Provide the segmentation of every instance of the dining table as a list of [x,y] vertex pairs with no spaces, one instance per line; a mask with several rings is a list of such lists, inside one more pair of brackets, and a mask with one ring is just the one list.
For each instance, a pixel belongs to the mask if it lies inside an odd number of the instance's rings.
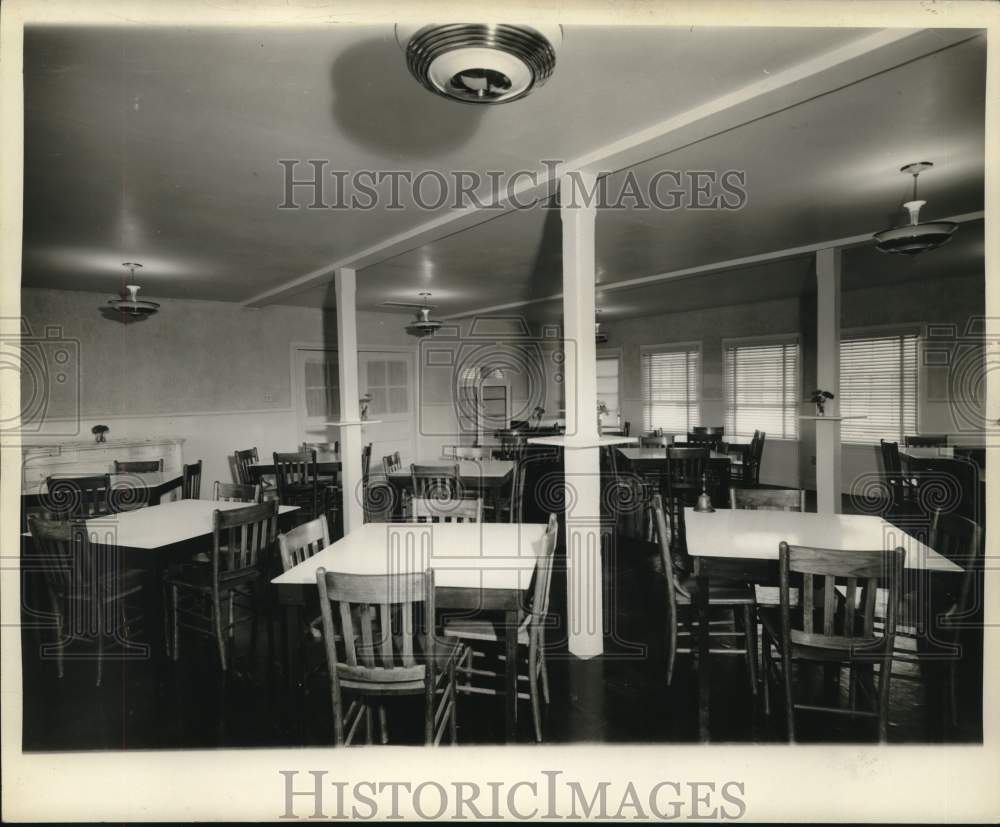
[[[443,469],[457,466],[461,485],[465,490],[478,492],[484,501],[484,506],[496,508],[500,501],[500,495],[503,487],[511,481],[515,462],[507,460],[483,459],[435,459],[415,461],[414,465],[439,467]],[[394,471],[388,472],[385,477],[398,491],[412,493],[412,479],[409,467],[404,467]],[[397,497],[397,501],[402,505],[403,497]]]
[[[164,607],[161,577],[168,565],[186,560],[199,551],[211,551],[215,510],[226,511],[246,507],[247,503],[214,501],[199,499],[182,499],[151,506],[95,517],[85,521],[92,544],[101,546],[117,556],[123,566],[145,570],[144,586],[148,616],[144,626],[153,653],[165,651]],[[298,510],[298,506],[280,505],[279,510],[279,528],[287,530],[292,527],[285,524],[288,515]],[[34,571],[29,550],[24,558],[25,571]],[[25,539],[30,543],[30,534]]]
[[[867,550],[904,548],[906,552],[904,567],[904,588],[918,589],[921,594],[933,595],[928,579],[932,575],[952,576],[962,573],[963,569],[916,538],[878,516],[732,509],[719,509],[713,512],[699,512],[687,507],[685,514],[687,551],[693,562],[697,586],[696,612],[699,625],[698,656],[698,705],[699,733],[701,740],[708,741],[710,736],[710,702],[711,672],[708,594],[711,577],[772,585],[778,582],[779,543],[836,550]],[[930,616],[935,617],[933,605]]]
[[272,580],[280,604],[285,607],[289,680],[298,680],[303,670],[298,632],[302,627],[302,612],[309,590],[318,590],[317,574],[321,568],[331,573],[379,575],[414,573],[432,569],[435,577],[435,598],[437,609],[463,612],[490,611],[502,614],[501,635],[505,650],[505,734],[508,742],[516,739],[517,697],[518,630],[526,606],[535,565],[542,548],[546,525],[541,523],[366,523]]

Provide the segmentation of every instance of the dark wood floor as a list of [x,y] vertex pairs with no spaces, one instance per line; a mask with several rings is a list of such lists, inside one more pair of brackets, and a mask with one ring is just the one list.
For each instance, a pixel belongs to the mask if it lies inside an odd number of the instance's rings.
[[[330,703],[324,672],[318,670],[308,681],[304,694],[287,691],[281,669],[280,634],[270,653],[263,633],[254,652],[240,640],[236,673],[222,678],[211,642],[185,638],[185,654],[179,663],[107,662],[103,687],[95,688],[93,661],[68,662],[64,679],[57,679],[54,662],[38,660],[38,633],[24,630],[24,749],[29,750],[94,750],[321,745],[332,743]],[[697,741],[696,672],[691,656],[681,655],[671,688],[665,685],[663,580],[654,546],[629,540],[606,560],[607,603],[615,624],[603,656],[585,662],[568,656],[557,626],[549,632],[552,700],[544,716],[545,742],[672,743]],[[897,664],[901,678],[893,681],[890,741],[913,743],[941,740],[981,741],[981,654],[966,654],[959,728],[942,731],[940,716],[931,713],[917,666]],[[766,717],[750,689],[742,657],[718,655],[713,662],[712,740],[718,742],[779,742],[784,740],[780,701],[774,714]],[[461,696],[459,704],[459,741],[468,744],[500,743],[503,739],[503,699],[484,696]],[[798,719],[800,741],[858,742],[875,740],[872,724],[803,713]],[[389,707],[389,732],[392,743],[420,743],[420,700],[402,700]],[[845,685],[818,673],[801,676],[819,693],[847,695]],[[551,606],[557,620],[565,615],[564,571],[556,570]],[[529,705],[522,702],[519,719],[519,742],[534,743]],[[314,646],[313,663],[320,663],[320,650]]]

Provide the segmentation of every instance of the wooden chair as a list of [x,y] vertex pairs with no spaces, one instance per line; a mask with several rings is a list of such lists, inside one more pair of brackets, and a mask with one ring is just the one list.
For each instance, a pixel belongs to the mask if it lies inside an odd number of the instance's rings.
[[[211,566],[188,566],[167,577],[166,585],[169,590],[172,622],[171,648],[174,661],[179,659],[180,628],[187,629],[216,639],[222,671],[227,671],[228,663],[227,649],[234,639],[237,624],[253,621],[255,638],[257,618],[257,590],[277,536],[278,503],[272,500],[264,503],[226,511],[216,510],[213,515],[213,545]],[[229,615],[224,622],[223,611]]]
[[143,473],[162,472],[164,467],[164,460],[161,458],[157,460],[143,461],[114,461],[114,473]]
[[[127,647],[130,634],[142,624],[141,599],[136,599],[134,607],[129,605],[128,597],[138,598],[143,588],[144,570],[124,568],[114,547],[92,545],[87,524],[74,520],[49,520],[32,513],[27,520],[32,540],[32,558],[41,564],[51,606],[56,619],[56,642],[42,647],[41,654],[47,658],[54,653],[59,679],[64,675],[65,648],[71,641],[93,641],[96,645],[96,685],[101,686],[106,637]],[[73,659],[93,659],[92,653],[69,655]]]
[[713,428],[711,429],[703,427],[700,431],[698,428],[687,434],[687,441],[690,446],[706,446],[713,449],[721,443],[723,436],[722,428]]
[[238,483],[244,485],[261,485],[262,499],[276,496],[275,484],[269,478],[262,476],[258,479],[256,474],[251,470],[251,466],[260,463],[258,451],[256,447],[249,449],[234,451],[233,465]]
[[262,503],[261,485],[232,484],[215,481],[213,492],[213,500],[223,502]]
[[306,453],[273,453],[273,461],[277,485],[278,499],[281,504],[299,507],[303,521],[314,519],[336,509],[336,493],[327,482],[321,481],[317,471],[316,451],[311,451]]
[[913,479],[904,470],[898,447],[898,442],[889,442],[885,440],[880,440],[880,452],[882,463],[882,479],[889,496],[889,512],[891,516],[900,516],[914,513],[916,509],[915,497],[916,487]]
[[[462,646],[438,640],[434,630],[435,611],[433,570],[414,574],[359,575],[333,573],[319,567],[317,577],[328,674],[330,678],[335,745],[351,744],[363,721],[366,743],[373,743],[373,707],[378,716],[381,743],[388,743],[384,701],[395,696],[424,696],[424,743],[438,745],[447,729],[453,744],[457,739],[455,672]],[[345,707],[345,694],[354,695],[353,701]]]
[[[668,525],[661,496],[657,493],[653,500],[653,510],[657,539],[664,573],[667,608],[667,635],[669,647],[667,657],[667,686],[671,684],[677,654],[690,654],[694,649],[695,626],[692,607],[697,600],[697,581],[678,572],[672,553],[672,530]],[[733,613],[733,624],[736,624],[738,614],[742,623],[742,630],[709,630],[710,637],[740,637],[744,639],[744,648],[709,648],[710,654],[741,655],[746,657],[751,693],[757,693],[757,625],[754,613],[754,595],[746,584],[709,583],[709,606],[730,608]],[[686,619],[687,631],[679,630],[681,606],[689,608]],[[680,637],[693,639],[691,645],[680,647],[678,643]]]
[[[528,683],[528,693],[518,692],[518,700],[531,700],[536,742],[542,742],[541,703],[549,704],[549,689],[545,653],[545,634],[555,548],[558,530],[556,516],[551,514],[534,571],[531,602],[517,630],[519,650],[527,649],[526,674],[519,669],[518,681]],[[457,618],[453,621],[445,620],[444,636],[477,643],[500,644],[500,638],[493,623],[486,620]],[[473,682],[476,677],[495,679],[499,676],[499,659],[497,668],[490,670],[476,668],[474,658],[486,656],[484,652],[473,650],[470,645],[464,652],[459,669],[464,681],[458,686],[458,692],[496,695],[498,690],[488,686],[477,685]]]
[[462,489],[458,464],[448,466],[438,465],[423,465],[411,464],[411,480],[413,496],[419,498],[435,498],[447,500],[453,500],[462,498]]
[[[795,489],[750,489],[734,487],[730,489],[730,505],[731,509],[764,510],[794,512],[805,512],[805,490]],[[758,606],[780,606],[780,589],[776,586],[754,583],[755,598]],[[798,593],[797,589],[792,589],[791,599],[793,607],[797,605]]]
[[325,516],[321,516],[315,519],[300,525],[286,533],[278,534],[278,543],[283,571],[287,572],[292,568],[330,545],[330,538],[327,520]]
[[483,503],[481,499],[460,499],[446,500],[435,498],[426,498],[414,497],[411,501],[411,519],[415,522],[448,523],[482,523]]
[[[797,709],[873,718],[877,720],[879,741],[887,741],[891,671],[894,650],[895,620],[901,588],[905,549],[900,547],[890,551],[832,550],[792,546],[782,541],[779,548],[780,612],[763,611],[765,699],[769,696],[771,673],[779,669],[772,653],[772,646],[777,650],[784,686],[787,734],[790,742],[795,741],[795,713]],[[845,665],[849,667],[850,708],[796,702],[793,685],[792,661]],[[885,580],[888,597],[887,617],[882,635],[877,635],[874,623],[876,591],[880,580]],[[857,708],[858,685],[868,690],[875,701],[871,710]],[[803,597],[794,613],[790,598],[793,580]],[[880,664],[877,700],[872,666]],[[837,585],[844,586],[845,599],[840,606]]]
[[200,459],[198,462],[184,465],[182,476],[182,499],[199,499],[202,473],[202,462]]
[[958,685],[958,672],[962,657],[964,632],[982,629],[984,607],[980,575],[982,569],[983,535],[981,527],[974,521],[956,514],[937,510],[934,515],[929,544],[936,551],[964,569],[956,592],[950,595],[950,605],[940,618],[933,618],[936,637],[955,649],[948,663],[947,688],[947,702],[950,722],[957,727],[959,714]]
[[71,477],[49,476],[46,481],[47,492],[43,501],[44,507],[64,519],[87,519],[112,513],[110,475]]
[[677,447],[671,446],[666,449],[667,463],[667,473],[671,491],[676,495],[683,495],[687,506],[693,506],[702,490],[702,485],[709,456],[709,447]]
[[383,457],[383,469],[386,474],[395,472],[401,470],[402,467],[400,455],[398,451],[397,451],[392,454]]

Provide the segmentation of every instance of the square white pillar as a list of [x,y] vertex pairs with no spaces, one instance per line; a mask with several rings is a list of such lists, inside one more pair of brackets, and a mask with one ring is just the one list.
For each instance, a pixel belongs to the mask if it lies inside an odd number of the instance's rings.
[[356,275],[354,269],[342,268],[335,271],[335,278],[340,406],[339,436],[341,463],[343,521],[345,534],[362,526],[364,519],[364,498],[361,457],[362,445],[362,428],[359,409],[357,329],[356,308]]
[[564,444],[566,499],[567,594],[569,651],[582,659],[603,653],[603,597],[600,474],[597,402],[595,320],[595,239],[596,205],[590,195],[596,186],[596,177],[588,173],[575,176],[564,176],[561,181],[562,219],[564,379],[566,406],[566,434]]
[[816,419],[816,463],[817,509],[819,513],[837,514],[841,512],[842,492],[841,422],[839,418],[840,402],[839,378],[841,274],[842,253],[839,248],[826,248],[816,253],[817,301],[817,388],[831,391],[836,397],[827,404],[827,418]]

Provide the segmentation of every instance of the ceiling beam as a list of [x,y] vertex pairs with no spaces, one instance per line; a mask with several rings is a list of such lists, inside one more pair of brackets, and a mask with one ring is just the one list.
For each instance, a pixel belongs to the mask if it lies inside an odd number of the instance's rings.
[[[752,83],[540,173],[535,181],[525,180],[515,189],[516,203],[523,204],[534,198],[544,198],[552,191],[552,179],[574,169],[601,176],[659,156],[767,116],[976,36],[965,29],[881,29]],[[453,210],[253,296],[241,303],[246,306],[263,307],[330,281],[338,268],[362,269],[496,218],[515,208],[508,197],[497,198],[496,206]]]
[[[872,242],[874,231],[867,233],[725,260],[672,271],[597,285],[598,295],[640,287],[660,282],[712,274],[734,269],[739,269],[771,262],[813,254],[825,249],[845,249]],[[524,307],[562,300],[562,292],[547,296],[465,311],[441,317],[446,320],[452,320],[513,310]],[[984,219],[984,211],[976,211],[934,220],[964,223]]]

